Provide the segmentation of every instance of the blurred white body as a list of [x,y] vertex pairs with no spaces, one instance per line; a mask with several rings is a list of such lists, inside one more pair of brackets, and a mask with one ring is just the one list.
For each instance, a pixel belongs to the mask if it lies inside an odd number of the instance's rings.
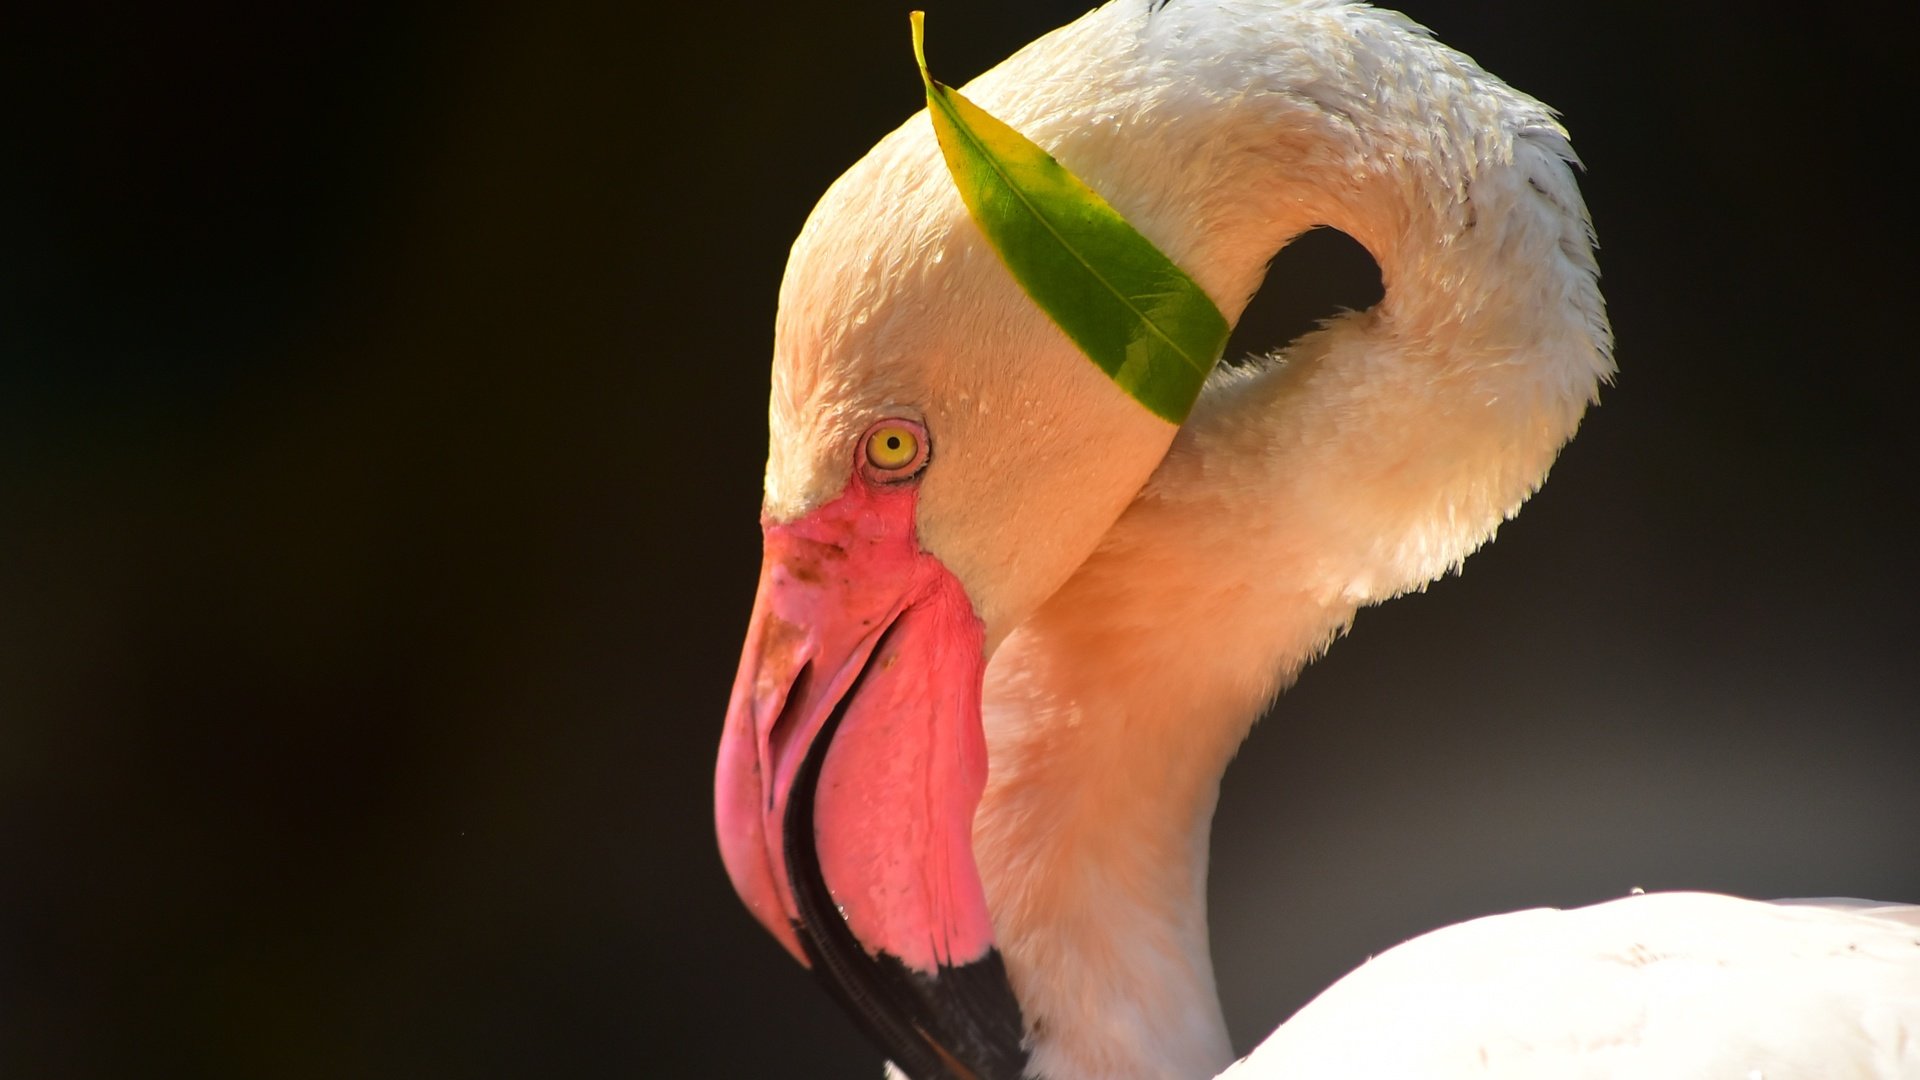
[[1669,893],[1635,896],[1573,911],[1536,910],[1478,919],[1427,934],[1373,959],[1322,994],[1225,1075],[1235,1080],[1318,1077],[1520,1078],[1674,1080],[1817,1080],[1920,1077],[1920,908],[1838,902],[1768,904],[1709,894]]

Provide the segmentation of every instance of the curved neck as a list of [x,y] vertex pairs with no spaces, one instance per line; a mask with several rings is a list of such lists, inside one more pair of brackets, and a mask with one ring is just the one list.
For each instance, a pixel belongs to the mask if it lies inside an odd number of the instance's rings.
[[1367,605],[1420,586],[1461,563],[1536,487],[1611,369],[1610,341],[1567,139],[1548,111],[1388,13],[1356,8],[1276,9],[1266,33],[1248,36],[1205,3],[1162,8],[1141,32],[1141,61],[1194,65],[1202,73],[1152,91],[1179,128],[1131,134],[1165,143],[1159,157],[1206,176],[1205,191],[1137,183],[1114,203],[1137,222],[1181,214],[1191,226],[1154,237],[1237,318],[1273,252],[1306,228],[1328,224],[1355,236],[1379,261],[1387,295],[1372,311],[1339,316],[1262,367],[1218,373],[1156,474],[1074,577],[1006,639],[989,666],[986,695],[989,777],[974,840],[998,939],[1030,1027],[1033,1074],[1053,1080],[1106,1075],[1211,1076],[1231,1060],[1208,953],[1205,906],[1207,844],[1220,774],[1262,708]]

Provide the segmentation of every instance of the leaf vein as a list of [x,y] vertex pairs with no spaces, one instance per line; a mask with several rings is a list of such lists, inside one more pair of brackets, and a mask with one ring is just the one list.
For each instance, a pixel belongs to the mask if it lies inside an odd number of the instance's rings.
[[[1115,285],[1088,262],[1005,169],[959,114],[946,95],[960,96],[942,83],[934,82],[940,92],[933,95],[949,118],[952,127],[966,139],[1008,190],[1014,194],[1033,217],[1065,252],[1168,346],[1199,375],[1204,376],[1212,364],[1195,359],[1188,350],[1136,304],[1134,298]],[[1102,198],[1101,210],[1118,215]],[[1148,296],[1184,296],[1184,293],[1157,293]],[[1099,199],[1098,193],[1087,187],[1089,194]]]

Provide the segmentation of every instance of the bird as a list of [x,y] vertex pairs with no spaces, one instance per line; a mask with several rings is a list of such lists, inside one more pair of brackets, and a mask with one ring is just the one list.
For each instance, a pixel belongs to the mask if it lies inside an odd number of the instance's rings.
[[924,113],[908,119],[829,187],[794,242],[779,296],[772,364],[761,577],[716,763],[715,824],[726,871],[751,914],[834,995],[903,1075],[928,1078],[1263,1077],[1920,1077],[1920,906],[1839,900],[1772,903],[1704,893],[1647,893],[1582,908],[1497,914],[1431,932],[1362,963],[1236,1062],[1213,981],[1205,903],[1209,832],[1222,771],[1265,707],[1366,608],[1455,572],[1538,487],[1616,367],[1571,140],[1554,113],[1396,12],[1342,0],[1114,0],[1029,45],[963,88],[967,96],[1044,148],[1190,275],[1230,320],[1246,308],[1275,252],[1316,226],[1345,231],[1378,262],[1385,295],[1370,309],[1339,314],[1272,355],[1216,369],[1182,424],[1153,413],[1119,387],[1022,291],[964,206]]

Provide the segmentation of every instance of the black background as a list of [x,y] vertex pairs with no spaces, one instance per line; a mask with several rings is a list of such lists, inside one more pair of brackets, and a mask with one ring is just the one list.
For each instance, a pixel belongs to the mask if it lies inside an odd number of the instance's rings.
[[[0,1071],[9,1076],[875,1076],[876,1057],[734,901],[710,836],[710,764],[758,565],[757,501],[774,296],[788,243],[827,182],[919,104],[903,5],[544,4],[439,14],[351,1],[301,9],[79,8],[8,17],[0,208]],[[1216,959],[1235,1039],[1244,1047],[1361,958],[1416,932],[1488,911],[1612,898],[1634,886],[1920,900],[1920,694],[1915,685],[1911,173],[1892,164],[1909,122],[1907,23],[1844,4],[1740,21],[1682,5],[1423,3],[1406,9],[1501,76],[1563,110],[1583,158],[1623,371],[1538,497],[1461,576],[1372,612],[1282,702],[1227,774],[1212,874]],[[1280,258],[1244,343],[1266,347],[1378,288],[1363,254],[1320,234]],[[934,67],[956,84],[1084,7],[994,0],[931,8]]]

